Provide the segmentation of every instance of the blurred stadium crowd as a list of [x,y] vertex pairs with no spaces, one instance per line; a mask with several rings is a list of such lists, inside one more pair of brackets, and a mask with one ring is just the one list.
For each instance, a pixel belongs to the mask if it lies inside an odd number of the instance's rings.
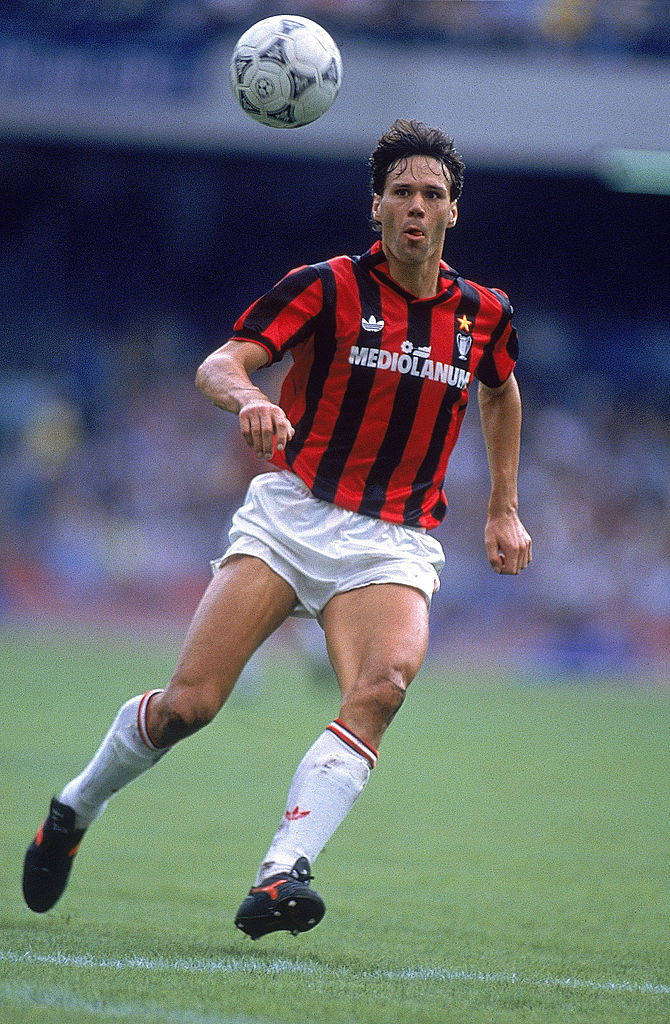
[[[670,50],[670,9],[666,0],[304,0],[293,10],[331,27],[401,36],[429,34],[499,46],[501,42],[523,46],[558,46],[603,52],[666,53]],[[214,31],[233,24],[246,25],[277,12],[277,5],[266,0],[68,0],[3,0],[3,16],[11,20],[37,23],[40,31],[83,31],[108,27],[120,30],[176,33]]]
[[[92,338],[89,351],[75,354],[67,373],[47,374],[35,367],[5,373],[0,380],[0,496],[3,604],[6,615],[59,615],[93,623],[110,619],[174,625],[186,620],[206,580],[207,558],[223,551],[227,526],[252,474],[264,469],[240,441],[236,420],[210,406],[194,389],[192,367],[184,371],[186,344],[176,323],[130,324],[121,336]],[[575,408],[562,403],[560,392],[549,402],[524,384],[525,422],[521,483],[522,513],[534,539],[535,563],[518,581],[492,576],[483,550],[483,523],[488,493],[486,459],[473,406],[447,476],[450,511],[438,532],[448,556],[440,595],[435,599],[433,649],[478,657],[554,662],[577,668],[613,668],[663,657],[670,618],[670,444],[668,420],[651,408],[642,417],[633,407],[600,405],[586,398]],[[280,368],[266,372],[270,392],[276,393]]]

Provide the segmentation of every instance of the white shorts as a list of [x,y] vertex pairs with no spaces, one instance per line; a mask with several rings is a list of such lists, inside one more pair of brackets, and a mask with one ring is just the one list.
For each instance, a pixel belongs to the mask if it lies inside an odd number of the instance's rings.
[[223,556],[210,562],[213,573],[231,556],[239,554],[253,555],[264,561],[295,590],[297,599],[293,614],[318,618],[330,599],[337,594],[373,584],[396,583],[413,587],[423,594],[429,607],[432,596],[439,587],[439,574],[444,564],[444,552],[439,542],[424,530],[387,522],[341,508],[314,497],[302,481],[289,470],[259,474],[250,483],[244,503],[234,515],[229,535],[230,545]]

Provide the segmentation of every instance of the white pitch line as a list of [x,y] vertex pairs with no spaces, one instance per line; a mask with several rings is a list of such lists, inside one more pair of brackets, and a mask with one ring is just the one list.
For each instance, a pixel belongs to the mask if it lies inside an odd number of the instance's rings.
[[253,957],[228,957],[221,959],[195,959],[133,956],[114,958],[97,957],[90,954],[71,955],[60,952],[43,954],[27,951],[0,950],[0,962],[82,968],[104,968],[113,970],[178,971],[189,973],[254,974],[270,975],[287,974],[355,979],[356,977],[388,980],[454,982],[515,985],[546,988],[579,989],[602,992],[623,992],[648,995],[670,995],[670,984],[651,982],[637,982],[625,980],[597,981],[573,977],[526,978],[515,972],[502,973],[430,968],[380,969],[358,972],[344,966],[333,967],[309,960],[302,961],[283,959],[264,960]]
[[141,1006],[137,1004],[123,1003],[119,1004],[99,999],[86,999],[62,990],[50,990],[40,987],[32,990],[27,986],[14,986],[6,988],[5,1001],[9,998],[12,1002],[34,1007],[48,1008],[53,1007],[60,1011],[59,1020],[64,1012],[76,1010],[110,1019],[126,1020],[136,1024],[141,1021],[145,1021],[149,1024],[274,1024],[268,1018],[263,1019],[238,1016],[204,1014],[186,1009],[180,1010],[172,1010],[157,1006]]

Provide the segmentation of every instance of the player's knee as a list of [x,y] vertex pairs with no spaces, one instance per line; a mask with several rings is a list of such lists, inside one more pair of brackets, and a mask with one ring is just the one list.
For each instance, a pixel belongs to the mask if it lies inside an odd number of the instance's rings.
[[388,725],[402,705],[406,692],[406,684],[401,672],[390,670],[360,681],[359,685],[354,689],[345,702],[358,705],[370,717],[382,727]]
[[216,693],[205,687],[185,686],[175,675],[169,685],[150,709],[150,729],[152,737],[160,746],[173,744],[193,734],[211,722],[220,708],[220,702]]

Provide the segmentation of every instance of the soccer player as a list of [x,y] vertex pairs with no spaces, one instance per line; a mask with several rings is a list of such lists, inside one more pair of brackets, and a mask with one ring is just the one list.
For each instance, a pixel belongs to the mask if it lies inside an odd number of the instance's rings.
[[[195,383],[212,403],[237,416],[243,440],[279,471],[257,474],[233,520],[228,551],[213,563],[213,576],[188,630],[173,677],[165,688],[134,697],[124,704],[90,764],[60,792],[26,854],[23,885],[27,905],[39,913],[50,909],[61,896],[84,831],[102,814],[109,797],[162,758],[171,746],[209,723],[223,706],[248,658],[287,616],[298,612],[319,620],[342,695],[339,712],[306,753],[291,782],[284,815],[235,923],[254,939],[276,930],[307,931],[321,920],[326,907],[310,884],[312,863],[363,790],[378,757],[378,747],[424,657],[428,640],[429,608],[445,558],[431,532],[447,511],[442,482],[467,404],[469,385],[477,378],[481,421],[489,459],[491,487],[484,537],[488,560],[496,573],[517,574],[530,563],[532,542],[519,518],[517,491],[521,405],[514,369],[518,345],[507,295],[464,279],[441,259],[446,232],[456,223],[465,167],[449,136],[420,122],[398,120],[381,136],[371,156],[373,225],[382,235],[363,256],[341,256],[293,270],[237,320],[232,338],[202,362]],[[292,361],[276,405],[251,381],[251,374],[291,353]]]

